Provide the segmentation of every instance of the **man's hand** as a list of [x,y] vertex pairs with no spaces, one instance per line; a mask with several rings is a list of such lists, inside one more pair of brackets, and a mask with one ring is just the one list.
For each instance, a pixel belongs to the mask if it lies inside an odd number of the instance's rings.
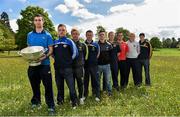
[[37,61],[39,62],[45,60],[47,57],[46,53],[45,55],[44,53]]

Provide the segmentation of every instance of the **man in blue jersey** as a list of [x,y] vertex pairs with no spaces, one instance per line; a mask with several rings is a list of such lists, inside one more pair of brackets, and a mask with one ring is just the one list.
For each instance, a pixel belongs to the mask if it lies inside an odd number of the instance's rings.
[[39,14],[34,17],[34,21],[35,29],[27,34],[27,45],[30,46],[41,46],[48,50],[49,51],[38,60],[41,61],[41,65],[37,66],[29,66],[28,71],[28,75],[30,83],[32,88],[33,94],[33,96],[31,100],[32,106],[32,108],[37,108],[41,107],[41,102],[40,85],[41,81],[42,81],[45,88],[45,97],[46,103],[48,106],[48,110],[50,114],[53,114],[54,112],[54,101],[53,97],[52,80],[50,68],[50,62],[49,57],[53,52],[53,42],[51,34],[49,33],[43,28],[44,20],[42,15]]
[[77,103],[77,93],[76,95],[74,80],[73,75],[72,64],[73,66],[73,61],[78,55],[78,51],[76,46],[74,42],[70,39],[66,37],[67,30],[65,25],[63,24],[59,24],[58,29],[58,33],[59,39],[54,41],[54,58],[55,62],[54,63],[55,73],[55,77],[58,91],[57,102],[58,105],[62,105],[64,101],[64,80],[65,80],[69,89],[70,96],[72,104],[73,109],[76,109]]

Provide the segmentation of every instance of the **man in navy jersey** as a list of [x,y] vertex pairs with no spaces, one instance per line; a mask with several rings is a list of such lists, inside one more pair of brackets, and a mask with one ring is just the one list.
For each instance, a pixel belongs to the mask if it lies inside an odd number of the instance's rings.
[[86,31],[86,38],[87,38],[85,42],[87,44],[89,53],[88,56],[87,60],[85,62],[85,70],[84,87],[84,95],[85,99],[88,95],[89,91],[88,92],[89,80],[91,76],[92,91],[92,94],[95,95],[95,99],[96,101],[100,101],[100,89],[98,79],[99,81],[98,72],[98,59],[100,52],[100,48],[98,44],[94,42],[93,41],[93,32],[91,30],[87,30],[89,31]]
[[72,104],[73,109],[76,109],[77,103],[77,96],[76,94],[74,80],[73,75],[72,64],[73,66],[73,61],[78,55],[78,51],[76,46],[74,42],[70,39],[66,37],[67,29],[66,31],[66,26],[63,24],[59,24],[58,29],[58,36],[59,36],[58,40],[55,40],[54,43],[54,57],[55,63],[54,61],[55,75],[56,83],[58,91],[57,102],[58,105],[62,105],[64,101],[64,80],[65,80],[69,89],[70,96]]

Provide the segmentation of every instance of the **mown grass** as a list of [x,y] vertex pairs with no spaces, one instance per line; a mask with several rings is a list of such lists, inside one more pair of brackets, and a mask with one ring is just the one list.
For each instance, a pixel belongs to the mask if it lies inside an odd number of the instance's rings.
[[[104,115],[111,116],[139,115],[144,116],[150,116],[148,115],[157,116],[173,116],[180,116],[180,55],[180,51],[175,49],[163,49],[159,51],[155,51],[151,61],[151,72],[152,86],[150,87],[143,86],[138,88],[133,86],[132,77],[131,75],[130,79],[130,83],[127,89],[123,91],[118,92],[114,90],[112,98],[105,95],[107,94],[102,94],[102,101],[98,103],[94,101],[94,98],[90,96],[87,100],[83,106],[79,106],[76,110],[72,110],[72,109],[69,103],[69,99],[66,99],[65,104],[61,107],[56,106],[57,115],[63,116],[68,115],[66,116],[74,115],[72,116],[87,115],[91,115],[95,116],[99,115],[104,116]],[[32,94],[29,82],[27,76],[27,64],[22,58],[18,57],[13,58],[11,57],[4,57],[6,53],[2,54],[1,52],[0,57],[3,56],[3,58],[0,58],[0,115],[11,116],[11,115],[22,116],[47,115],[47,111],[46,105],[44,101],[44,89],[45,88],[41,87],[42,97],[42,109],[38,110],[31,110],[30,101]],[[53,74],[53,85],[55,97],[56,97],[57,93]],[[66,98],[69,98],[67,89],[66,87]],[[16,55],[16,52],[11,54]],[[54,74],[54,72],[52,66],[52,70]]]

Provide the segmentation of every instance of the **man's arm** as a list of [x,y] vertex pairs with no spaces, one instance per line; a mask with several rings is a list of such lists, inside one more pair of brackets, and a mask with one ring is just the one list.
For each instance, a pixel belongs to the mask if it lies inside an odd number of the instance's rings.
[[43,56],[39,58],[39,61],[41,61],[47,58],[53,54],[53,46],[49,46],[48,48],[49,50],[47,54],[43,54]]

